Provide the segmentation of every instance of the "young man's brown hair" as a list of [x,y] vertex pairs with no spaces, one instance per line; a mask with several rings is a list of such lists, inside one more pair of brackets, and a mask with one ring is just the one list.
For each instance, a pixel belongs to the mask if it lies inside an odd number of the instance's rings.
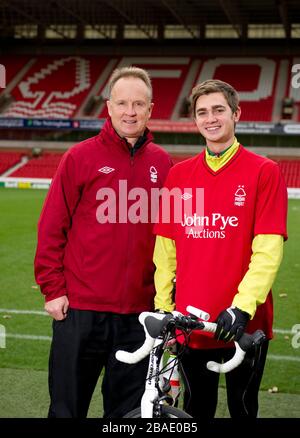
[[190,100],[191,100],[191,107],[193,116],[195,116],[195,108],[197,100],[200,96],[214,93],[221,92],[224,96],[233,113],[237,113],[236,112],[239,106],[239,97],[237,91],[229,84],[220,80],[212,79],[203,82],[197,85],[193,88]]

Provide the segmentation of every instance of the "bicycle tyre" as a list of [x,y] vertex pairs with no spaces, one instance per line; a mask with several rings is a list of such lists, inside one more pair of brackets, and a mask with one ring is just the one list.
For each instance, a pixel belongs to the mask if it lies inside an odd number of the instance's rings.
[[[167,406],[162,406],[162,416],[159,418],[192,418],[190,415],[183,411],[177,408],[170,406],[165,405]],[[136,408],[125,415],[123,418],[141,418],[141,408]]]

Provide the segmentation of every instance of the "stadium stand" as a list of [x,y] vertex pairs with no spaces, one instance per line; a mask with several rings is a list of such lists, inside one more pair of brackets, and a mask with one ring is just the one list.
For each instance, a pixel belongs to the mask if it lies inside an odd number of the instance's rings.
[[41,156],[36,158],[32,158],[26,163],[21,167],[14,171],[7,176],[11,177],[15,177],[19,178],[21,177],[28,178],[52,178],[55,172],[62,157],[62,153],[52,153],[46,152]]
[[[155,104],[152,115],[152,119],[166,119],[179,118],[173,115],[182,89],[186,87],[185,83],[187,80],[188,90],[189,93],[191,86],[191,79],[189,74],[191,69],[192,61],[190,57],[132,57],[134,58],[125,57],[120,59],[116,66],[119,68],[126,65],[134,65],[147,69],[151,75],[154,95],[153,98]],[[107,113],[106,109],[103,104],[103,108],[99,116],[101,118],[106,117]],[[104,97],[107,97],[107,84],[103,91]]]
[[277,161],[282,173],[284,176],[287,186],[287,187],[292,188],[299,188],[300,186],[300,160],[296,160],[292,158],[288,159],[278,158],[272,158],[276,161]]
[[[19,163],[22,165],[19,168],[5,175],[10,178],[44,178],[48,179],[53,177],[56,170],[62,157],[63,153],[53,152],[44,152],[40,157],[33,157],[29,154],[27,155],[28,161],[23,163],[23,166],[19,161],[24,157],[25,153],[7,152],[0,152],[0,176],[10,168]],[[300,188],[300,159],[296,159],[292,157],[280,157],[272,156],[270,158],[278,163],[285,179],[288,187],[293,188]],[[172,159],[175,164],[181,161],[192,157],[192,154],[172,154]]]
[[[187,157],[191,150],[184,145],[196,146],[199,142],[197,130],[190,117],[188,96],[196,83],[211,78],[221,79],[232,84],[240,94],[242,112],[240,130],[237,137],[248,147],[277,148],[274,152],[261,151],[263,155],[279,154],[279,163],[290,187],[299,187],[298,137],[300,132],[300,82],[300,9],[298,0],[262,1],[242,2],[238,0],[200,2],[169,0],[154,0],[125,2],[100,0],[94,2],[63,0],[55,3],[55,14],[52,2],[44,2],[42,9],[35,0],[16,0],[12,2],[4,1],[0,18],[0,66],[5,67],[6,78],[0,75],[0,140],[5,151],[27,148],[26,156],[11,161],[0,153],[0,176],[5,179],[8,173],[10,178],[52,178],[62,154],[46,152],[64,150],[57,142],[73,144],[100,130],[107,113],[105,101],[108,96],[108,82],[114,68],[130,65],[146,68],[152,77],[155,103],[149,127],[155,134],[156,142],[172,147],[174,163]],[[24,142],[32,142],[44,151],[40,157],[34,157]],[[290,148],[294,159],[287,159],[286,148]],[[38,141],[47,143],[43,147]],[[49,142],[56,143],[48,148]]]
[[284,116],[281,112],[284,100],[290,97],[295,104],[299,104],[298,90],[288,90],[289,70],[292,59],[288,57],[222,57],[208,58],[186,57],[118,57],[111,58],[103,56],[45,56],[41,55],[34,58],[22,57],[23,67],[20,71],[21,61],[16,57],[6,57],[8,76],[8,85],[6,93],[10,92],[11,104],[6,106],[0,115],[8,117],[71,118],[89,116],[103,118],[107,115],[105,100],[108,94],[107,82],[114,68],[126,65],[136,65],[147,69],[153,78],[154,98],[155,104],[152,119],[177,120],[188,115],[185,107],[187,99],[195,83],[210,78],[217,78],[233,84],[240,94],[243,111],[241,121],[278,122]]
[[0,175],[1,175],[9,169],[16,165],[18,163],[19,163],[21,159],[24,154],[17,152],[8,152],[0,151]]
[[[14,100],[9,107],[4,111],[3,115],[7,117],[31,117],[54,118],[70,118],[75,116],[78,110],[94,84],[107,62],[107,57],[83,57],[76,56],[60,57],[39,56],[29,60],[25,66],[24,75],[19,82],[17,82],[10,92]],[[16,70],[16,65],[18,61],[14,56],[7,60],[8,70]]]

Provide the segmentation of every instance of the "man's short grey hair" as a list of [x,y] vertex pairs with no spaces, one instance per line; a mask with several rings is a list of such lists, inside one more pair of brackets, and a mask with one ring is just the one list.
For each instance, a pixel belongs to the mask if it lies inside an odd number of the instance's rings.
[[109,97],[110,99],[112,89],[117,81],[122,78],[126,78],[131,77],[141,79],[146,85],[149,90],[150,100],[151,102],[153,93],[151,79],[148,72],[145,70],[141,68],[133,66],[127,66],[129,67],[124,67],[115,69],[112,74],[109,81]]

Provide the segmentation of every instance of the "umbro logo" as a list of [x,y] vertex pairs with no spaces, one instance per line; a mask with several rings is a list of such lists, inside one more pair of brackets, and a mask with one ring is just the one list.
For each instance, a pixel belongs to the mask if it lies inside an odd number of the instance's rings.
[[106,174],[108,174],[115,170],[116,169],[106,166],[103,167],[97,170],[100,172]]
[[181,197],[185,202],[187,200],[193,197],[192,196],[190,193],[184,193]]

